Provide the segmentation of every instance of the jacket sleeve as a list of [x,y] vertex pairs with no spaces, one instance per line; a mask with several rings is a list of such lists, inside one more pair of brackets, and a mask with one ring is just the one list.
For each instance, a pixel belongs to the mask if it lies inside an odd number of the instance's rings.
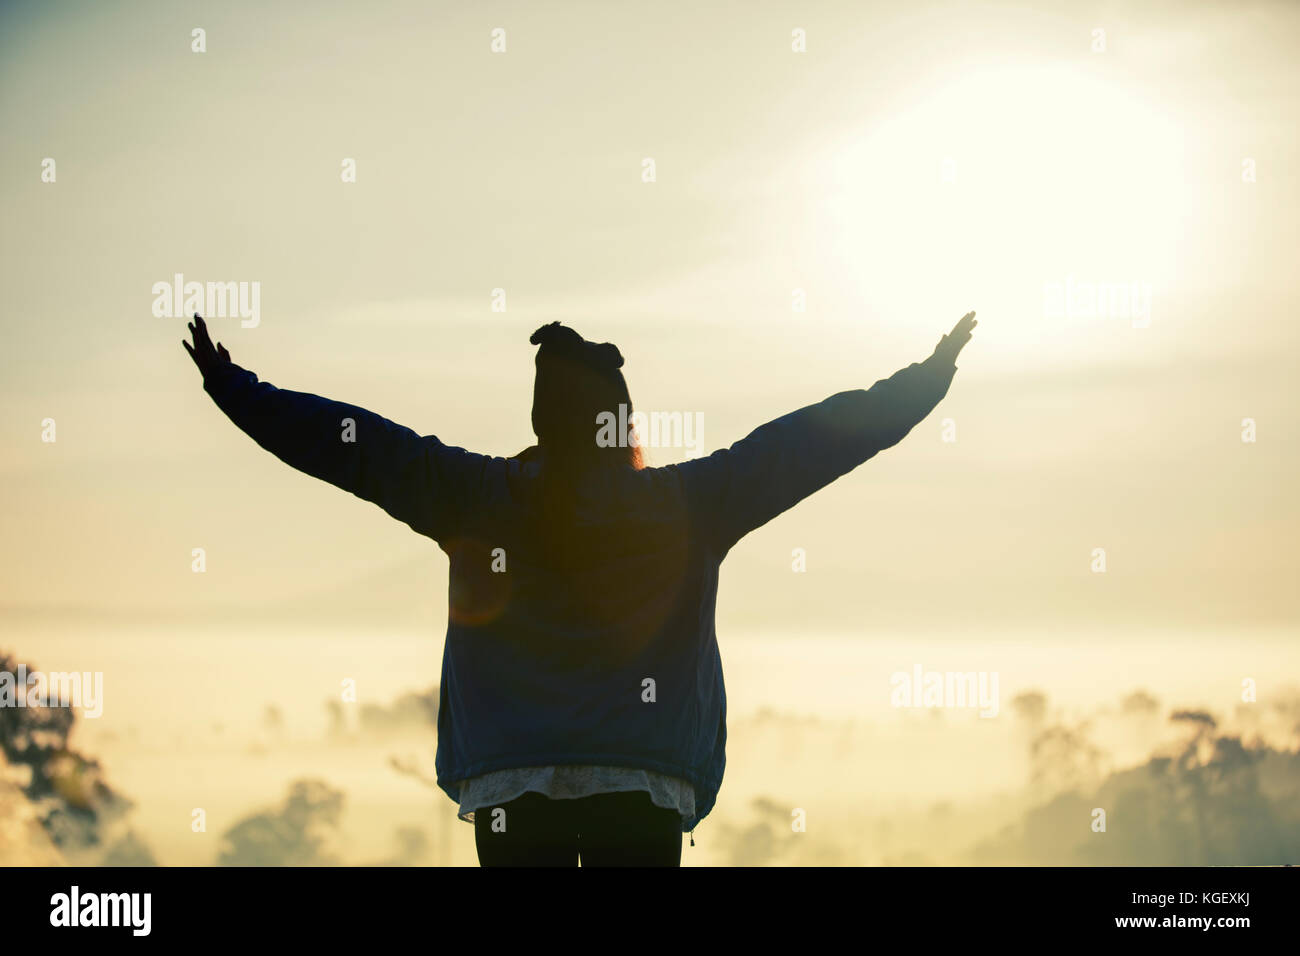
[[874,384],[870,389],[846,391],[768,422],[728,448],[677,466],[696,522],[723,552],[745,535],[880,452],[900,442],[945,396],[957,368],[933,356]]
[[439,540],[450,534],[463,511],[471,505],[482,479],[486,457],[445,445],[433,436],[425,437],[362,408],[310,394],[277,388],[232,362],[206,377],[204,387],[221,410],[244,432],[286,464],[373,503],[420,534]]

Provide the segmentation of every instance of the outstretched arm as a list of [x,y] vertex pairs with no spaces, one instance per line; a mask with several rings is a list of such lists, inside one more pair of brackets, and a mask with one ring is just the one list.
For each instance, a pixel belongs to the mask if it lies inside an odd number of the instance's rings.
[[769,422],[729,448],[678,466],[698,519],[717,546],[725,550],[748,533],[875,455],[901,441],[944,397],[956,370],[954,362],[976,324],[973,311],[962,318],[925,361],[908,366],[865,390],[845,391]]
[[435,437],[425,437],[364,409],[311,394],[279,389],[232,362],[225,347],[213,344],[203,320],[197,314],[189,326],[194,343],[182,342],[203,375],[204,389],[228,417],[261,446],[289,465],[376,504],[420,533],[439,541],[452,532],[454,523],[472,499],[487,458],[442,443]]

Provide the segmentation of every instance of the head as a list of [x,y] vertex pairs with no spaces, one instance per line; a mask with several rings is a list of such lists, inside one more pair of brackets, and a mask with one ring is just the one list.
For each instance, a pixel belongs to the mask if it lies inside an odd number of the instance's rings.
[[[631,424],[632,406],[626,382],[622,373],[623,358],[615,344],[587,342],[576,331],[556,321],[533,332],[529,342],[538,346],[532,417],[532,424],[540,447],[550,459],[581,467],[607,462],[642,467],[641,451],[634,442]],[[617,423],[627,422],[627,432],[616,442],[598,442],[600,413],[611,413]],[[620,406],[627,410],[620,416]]]

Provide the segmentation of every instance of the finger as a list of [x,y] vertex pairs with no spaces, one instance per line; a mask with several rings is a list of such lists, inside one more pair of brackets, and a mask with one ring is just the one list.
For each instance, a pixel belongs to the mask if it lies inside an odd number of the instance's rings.
[[199,319],[196,337],[196,345],[206,353],[210,355],[215,355],[215,347],[205,324]]
[[182,344],[185,348],[194,362],[198,366],[200,365],[199,360],[193,349],[187,341],[182,340]]
[[217,345],[218,354],[226,361],[230,361],[230,355],[222,343],[218,342]]

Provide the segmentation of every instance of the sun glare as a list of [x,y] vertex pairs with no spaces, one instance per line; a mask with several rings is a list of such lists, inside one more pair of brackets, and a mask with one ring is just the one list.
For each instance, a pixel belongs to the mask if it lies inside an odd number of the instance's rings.
[[817,165],[822,203],[818,235],[827,258],[847,268],[861,296],[884,312],[953,308],[948,290],[960,288],[965,299],[998,318],[998,327],[1023,339],[1044,329],[1044,289],[1054,283],[1073,287],[1088,283],[1159,290],[1171,283],[1177,269],[1188,199],[1183,190],[1183,129],[1158,103],[1077,68],[1057,66],[998,67],[955,76],[886,116],[869,118]]

